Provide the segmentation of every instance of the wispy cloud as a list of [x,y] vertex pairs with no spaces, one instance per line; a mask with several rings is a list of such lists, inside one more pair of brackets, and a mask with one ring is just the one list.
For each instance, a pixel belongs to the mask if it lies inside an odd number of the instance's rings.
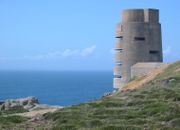
[[166,55],[164,56],[171,54],[172,51],[171,46],[166,47],[163,51],[163,55]]
[[[79,50],[75,50],[68,49],[64,50],[62,53],[58,53],[61,55],[57,55],[60,57],[67,58],[68,57],[75,56],[79,54]],[[56,54],[54,55],[57,56]]]
[[179,51],[176,51],[179,49],[175,48],[171,47],[173,46],[168,46],[163,50],[164,60],[166,62],[170,62],[174,61],[179,60],[180,55]]
[[96,45],[92,45],[94,46],[88,47],[86,48],[81,51],[80,54],[81,56],[86,57],[90,55],[95,51],[96,47]]
[[54,59],[60,59],[71,58],[75,57],[82,58],[87,57],[93,54],[96,48],[96,45],[92,45],[92,46],[82,49],[66,49],[62,51],[48,52],[50,53],[41,54],[31,55],[27,55],[20,57],[0,57],[0,60],[39,60]]

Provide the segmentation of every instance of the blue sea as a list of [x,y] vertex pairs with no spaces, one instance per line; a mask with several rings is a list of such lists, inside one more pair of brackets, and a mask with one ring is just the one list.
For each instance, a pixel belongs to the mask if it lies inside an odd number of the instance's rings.
[[19,98],[30,96],[36,96],[41,104],[58,105],[65,106],[77,104],[84,102],[89,101],[100,98],[104,93],[108,92],[113,91],[112,82],[113,77],[113,73],[110,71],[0,71],[0,100]]

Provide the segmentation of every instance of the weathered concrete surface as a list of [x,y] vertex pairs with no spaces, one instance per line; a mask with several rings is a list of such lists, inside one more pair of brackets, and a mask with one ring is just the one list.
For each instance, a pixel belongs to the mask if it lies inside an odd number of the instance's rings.
[[[115,44],[115,60],[114,58],[115,64],[116,64],[120,62],[122,63],[119,78],[120,76],[122,77],[118,80],[120,84],[117,83],[116,79],[114,83],[115,83],[114,87],[117,88],[121,88],[122,84],[126,84],[131,78],[131,66],[139,62],[161,62],[163,61],[162,52],[162,46],[161,29],[161,25],[159,22],[159,10],[155,9],[129,9],[127,10],[123,10],[122,13],[122,21],[117,25],[116,36],[117,40]],[[114,73],[117,74],[117,72]]]
[[143,76],[136,79],[126,84],[120,91],[124,92],[125,91],[133,90],[141,86],[146,83],[147,83],[152,80],[159,74],[163,72],[170,64],[165,64],[160,67],[155,69],[154,70],[147,73]]
[[167,65],[167,63],[155,62],[143,62],[145,63],[141,62],[143,63],[137,63],[131,67],[131,79],[134,78],[140,77],[147,74],[148,73],[156,69],[160,68],[165,65]]

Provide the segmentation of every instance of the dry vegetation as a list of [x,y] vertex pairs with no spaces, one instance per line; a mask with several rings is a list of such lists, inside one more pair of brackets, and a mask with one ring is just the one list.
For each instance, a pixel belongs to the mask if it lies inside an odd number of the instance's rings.
[[179,73],[180,66],[180,62],[175,62],[177,63],[172,64],[161,73],[156,75],[154,79],[142,85],[138,88],[134,89],[124,92],[118,92],[109,97],[105,97],[95,101],[64,108],[53,113],[47,113],[37,120],[31,121],[27,118],[22,117],[18,117],[4,116],[6,114],[0,113],[0,128],[8,129],[9,126],[19,129],[21,127],[22,129],[28,126],[28,128],[35,128],[38,130],[44,129],[44,128],[56,130],[158,130],[180,130],[180,71]]

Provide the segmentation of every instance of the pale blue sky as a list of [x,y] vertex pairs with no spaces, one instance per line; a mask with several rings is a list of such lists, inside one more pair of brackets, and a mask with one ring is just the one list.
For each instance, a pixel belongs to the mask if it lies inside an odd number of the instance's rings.
[[112,70],[113,66],[113,55],[112,50],[114,46],[115,38],[115,28],[117,23],[121,20],[120,16],[120,12],[122,9],[133,8],[155,8],[160,9],[160,21],[162,25],[164,59],[165,62],[178,60],[180,56],[179,34],[180,24],[180,8],[179,10],[180,0],[75,0],[4,0],[0,0],[0,70]]

